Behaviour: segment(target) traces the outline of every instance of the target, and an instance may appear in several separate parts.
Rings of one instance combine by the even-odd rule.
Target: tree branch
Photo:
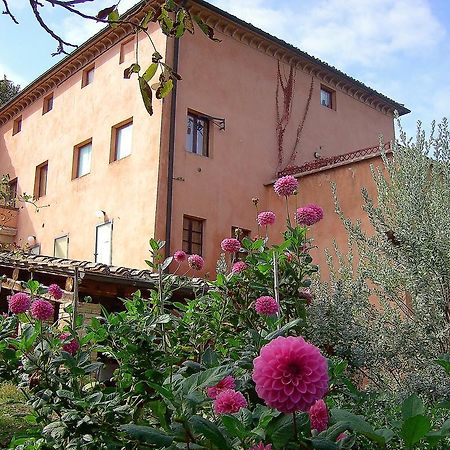
[[[5,9],[6,10],[2,11],[2,14],[8,15],[15,24],[19,24],[19,23],[15,17],[10,10],[9,7],[7,0],[2,0]]]

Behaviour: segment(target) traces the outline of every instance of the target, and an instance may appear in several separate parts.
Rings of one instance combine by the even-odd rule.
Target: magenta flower
[[[274,185],[274,190],[277,195],[287,197],[293,195],[297,191],[298,187],[298,182],[296,178],[290,175],[287,175],[277,179]]]
[[[73,339],[68,342],[64,344],[63,343],[62,350],[73,355],[78,351],[80,347],[78,341],[75,339]],[[67,332],[63,332],[59,337],[60,340],[63,341],[67,340],[71,335],[71,334]]]
[[[196,254],[195,254],[188,256],[188,264],[191,269],[199,271],[202,270],[202,269],[204,265],[204,259],[200,256]]]
[[[214,410],[216,414],[230,414],[238,412],[242,408],[247,407],[247,402],[245,398],[241,392],[239,392],[229,389],[221,392],[216,398],[214,402]]]
[[[19,292],[9,297],[8,302],[9,306],[9,310],[14,314],[18,314],[23,313],[29,310],[31,303],[31,299],[29,295],[23,292]]]
[[[187,255],[184,251],[180,250],[179,250],[174,253],[173,257],[176,262],[180,264],[187,260]]]
[[[225,238],[221,243],[221,247],[223,251],[230,253],[234,253],[238,252],[241,248],[241,244],[239,240],[234,238]]]
[[[248,267],[246,263],[242,261],[237,261],[237,262],[233,264],[231,271],[234,275],[235,274],[242,272],[248,268],[246,267]]]
[[[313,204],[308,205],[297,209],[295,217],[298,224],[304,226],[309,226],[313,225],[323,219],[323,210],[320,206]]]
[[[48,292],[54,299],[59,300],[63,297],[63,292],[61,288],[56,284],[51,284],[48,288]]]
[[[222,392],[226,390],[234,390],[235,388],[235,382],[234,378],[230,375],[228,376],[227,376],[214,386],[207,388],[207,396],[210,398],[214,399]]]
[[[284,337],[280,336],[269,343],[262,348],[259,356],[253,360],[254,368],[252,378],[256,385],[256,391],[259,397],[265,401],[267,405],[284,413],[291,413],[297,411],[308,411],[309,407],[317,400],[322,398],[328,389],[328,378],[327,361],[321,354],[319,349],[306,341],[301,337]]]
[[[279,310],[279,306],[277,302],[274,297],[268,296],[263,296],[258,298],[255,302],[255,309],[258,314],[263,315],[272,316],[277,314]]]
[[[329,419],[327,407],[323,399],[319,399],[309,408],[308,414],[310,419],[311,429],[313,430],[315,429],[319,433],[327,429],[328,425],[328,421]]]
[[[307,305],[311,305],[313,298],[313,296],[308,288],[303,290],[299,291],[299,298],[305,300]]]
[[[266,211],[258,214],[257,219],[258,224],[261,226],[266,226],[275,224],[276,216],[273,212],[269,211]]]
[[[270,444],[266,445],[265,446],[263,442],[261,442],[255,446],[252,447],[248,450],[270,450],[272,449],[272,445]]]
[[[54,313],[54,308],[52,304],[48,301],[43,299],[36,299],[31,306],[31,313],[32,317],[38,320],[45,321],[53,319]]]
[[[347,434],[343,432],[339,434],[336,439],[336,442],[338,442],[347,438]]]

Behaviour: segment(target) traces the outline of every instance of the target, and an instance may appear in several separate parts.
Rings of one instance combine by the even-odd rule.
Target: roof
[[[360,89],[368,94],[376,97],[394,109],[398,111],[399,115],[403,115],[411,112],[404,105],[395,101],[371,88],[359,81],[336,68],[317,58],[312,56],[296,47],[233,15],[203,0],[189,0],[192,6],[197,5],[204,8],[273,43],[295,54],[295,55],[327,72],[340,78]],[[0,124],[3,123],[1,119],[3,114],[23,97],[39,87],[40,83],[44,83],[47,78],[59,69],[73,61],[77,56],[81,54],[105,35],[112,32],[112,28],[107,26],[86,41],[70,54],[57,63],[32,82],[22,90],[14,97],[0,108]],[[129,17],[139,13],[143,7],[152,3],[146,0],[142,0],[123,14],[121,18]],[[117,34],[122,27],[117,27],[115,33]],[[36,99],[42,96],[38,94]],[[36,100],[31,99],[30,103]]]

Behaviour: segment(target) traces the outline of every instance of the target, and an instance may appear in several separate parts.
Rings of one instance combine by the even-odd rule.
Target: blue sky
[[[318,57],[408,107],[413,112],[401,120],[409,135],[414,133],[416,120],[421,120],[427,128],[432,120],[450,116],[450,0],[209,0],[214,4]],[[4,73],[10,78],[24,86],[58,61],[59,57],[51,57],[57,45],[37,24],[33,18],[27,0],[9,0],[10,5],[21,25],[15,25],[6,15],[0,15],[0,76]],[[45,7],[47,22],[70,42],[81,43],[100,28],[97,24],[80,21],[61,12],[57,8]],[[94,0],[84,8],[93,13],[112,4],[113,0]],[[134,4],[136,0],[122,0],[120,5],[121,13]]]

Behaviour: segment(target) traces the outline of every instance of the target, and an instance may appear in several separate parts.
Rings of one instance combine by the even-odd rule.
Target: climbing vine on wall
[[[284,163],[285,133],[291,118],[293,100],[295,92],[295,70],[294,66],[290,66],[288,75],[282,73],[280,62],[278,62],[277,75],[276,100],[276,132],[278,151],[278,163],[277,172],[289,165],[294,163],[298,152],[298,148],[309,111],[314,87],[314,77],[312,76],[307,100],[302,118],[297,127],[295,138],[291,152]]]

